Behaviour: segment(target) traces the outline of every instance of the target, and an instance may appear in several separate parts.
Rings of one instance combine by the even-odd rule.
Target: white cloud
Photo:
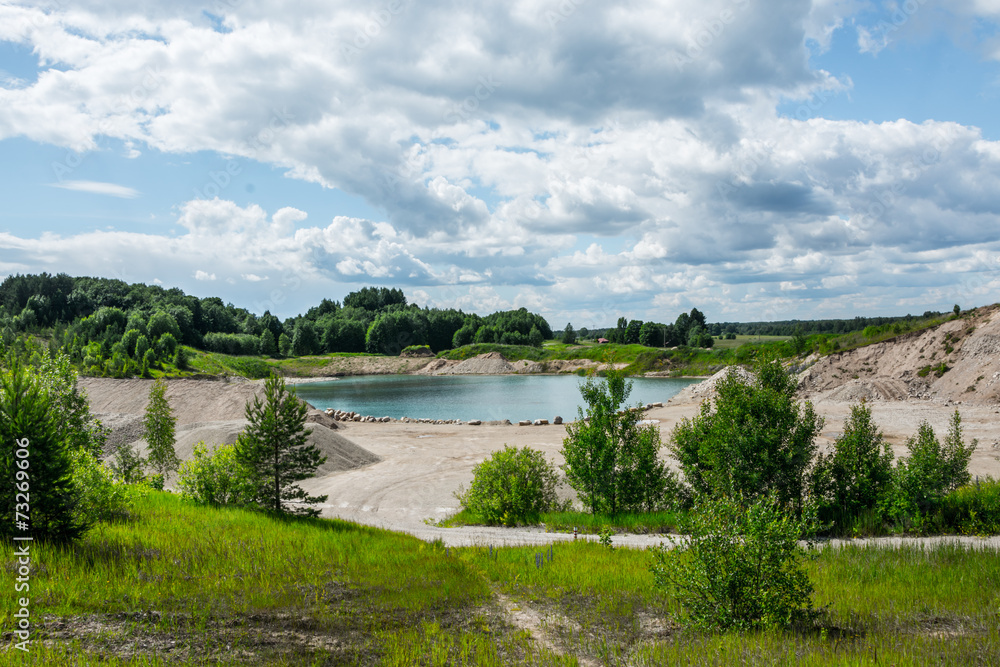
[[[995,232],[1000,220],[1000,144],[956,123],[871,123],[776,117],[778,99],[807,100],[812,92],[845,88],[827,73],[810,69],[807,43],[820,52],[866,5],[852,0],[737,2],[730,0],[680,0],[633,7],[616,3],[580,3],[553,23],[546,5],[492,1],[467,5],[406,2],[359,44],[357,36],[374,17],[351,3],[224,3],[217,8],[226,30],[217,30],[198,4],[82,0],[70,10],[43,11],[31,3],[0,5],[0,37],[33,50],[44,65],[35,82],[0,88],[0,139],[17,135],[86,152],[103,136],[121,140],[125,154],[212,151],[274,165],[291,176],[362,197],[386,213],[383,221],[342,215],[318,222],[301,205],[279,208],[208,198],[178,204],[176,237],[93,231],[51,238],[44,249],[23,233],[0,235],[0,265],[97,273],[124,264],[136,275],[180,276],[224,283],[275,310],[288,307],[306,285],[399,284],[435,300],[474,309],[535,303],[559,313],[655,315],[698,299],[738,318],[770,312],[795,313],[812,291],[840,296],[885,287],[883,307],[896,304],[900,295],[932,295],[973,265],[949,259],[922,259],[926,273],[914,280],[915,254],[944,247],[968,258],[1000,252]],[[876,24],[858,22],[859,48],[875,54],[904,31],[878,32]],[[134,198],[138,191],[111,183],[65,180],[57,187]],[[995,10],[988,0],[967,0],[954,6],[963,17]],[[910,31],[936,12],[930,1],[903,26]]]
[[[69,180],[61,182],[50,184],[50,186],[64,189],[129,199],[140,197],[140,192],[132,188],[112,183],[88,181],[82,180]]]

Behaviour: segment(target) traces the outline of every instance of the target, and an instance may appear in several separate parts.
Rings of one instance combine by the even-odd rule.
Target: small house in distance
[[[609,342],[608,339],[601,337],[603,338],[598,338],[597,341],[598,344],[604,344]]]

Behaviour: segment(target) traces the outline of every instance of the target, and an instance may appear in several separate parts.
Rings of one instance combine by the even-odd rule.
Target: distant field
[[[715,340],[714,347],[720,349],[734,349],[749,343],[760,343],[777,342],[791,340],[792,336],[761,336],[737,335],[736,339],[730,340]]]

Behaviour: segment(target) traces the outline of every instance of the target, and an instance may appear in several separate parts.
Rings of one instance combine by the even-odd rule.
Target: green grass
[[[539,519],[538,525],[544,526],[547,532],[559,532],[572,533],[575,527],[580,534],[597,534],[606,528],[616,533],[646,534],[651,533],[677,533],[680,517],[676,512],[626,513],[615,515],[592,514],[585,512],[568,511],[543,513]],[[439,522],[439,526],[447,527],[486,525],[482,519],[465,508],[455,514]]]
[[[488,583],[444,549],[401,534],[331,520],[283,520],[243,510],[200,507],[169,494],[153,493],[139,505],[139,522],[113,525],[100,524],[74,547],[32,544],[31,611],[36,630],[34,648],[47,636],[74,635],[80,646],[57,642],[61,649],[32,655],[33,664],[73,664],[82,655],[118,654],[167,652],[209,661],[233,659],[232,646],[244,648],[249,658],[233,661],[260,664],[312,664],[324,651],[337,661],[362,664],[409,664],[409,654],[445,657],[431,663],[444,665],[449,656],[472,655],[476,664],[506,664],[524,654],[529,645],[493,613]],[[4,588],[0,619],[5,629],[12,625],[16,596],[13,585]],[[14,549],[5,543],[0,556],[10,572]]]
[[[735,349],[744,345],[786,341],[793,338],[790,336],[768,336],[746,335],[737,335],[735,339],[716,339],[714,343],[714,349]]]
[[[544,547],[473,547],[449,550],[397,533],[332,520],[284,520],[248,511],[197,506],[170,494],[152,493],[140,503],[136,522],[98,526],[74,547],[32,544],[31,599],[32,641],[30,654],[4,648],[3,664],[84,665],[236,664],[279,665],[343,664],[436,665],[576,664],[576,656],[614,665],[705,664],[803,664],[988,665],[1000,662],[1000,552],[946,545],[933,548],[858,546],[822,550],[807,564],[821,616],[810,628],[741,634],[704,634],[685,629],[680,609],[669,594],[653,587],[650,552],[579,541]],[[529,633],[505,621],[498,594],[548,620]],[[18,594],[10,584],[0,594],[0,623],[11,628]],[[8,574],[16,571],[12,545],[0,545],[0,557]],[[530,638],[544,632],[560,654],[542,648]]]

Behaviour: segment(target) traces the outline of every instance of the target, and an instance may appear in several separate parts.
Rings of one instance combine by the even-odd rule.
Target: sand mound
[[[1000,307],[992,306],[977,309],[933,328],[901,335],[889,340],[864,347],[823,357],[798,377],[801,395],[837,401],[849,401],[862,398],[891,401],[918,398],[946,402],[994,405],[1000,403],[1000,384],[992,381],[1000,372]]]
[[[320,477],[334,473],[358,468],[378,462],[381,458],[322,425],[306,423],[309,444],[315,445],[328,460],[317,468],[316,476]],[[193,458],[194,446],[202,441],[211,449],[220,444],[233,444],[248,423],[245,419],[224,421],[204,422],[187,424],[177,429],[175,436],[175,451],[182,461]],[[145,441],[140,439],[135,442],[143,456],[148,456],[148,448]]]
[[[487,374],[507,374],[515,371],[515,367],[501,354],[497,352],[491,352],[463,361],[456,365],[438,370],[435,374],[442,375]]]
[[[909,388],[905,382],[894,380],[871,381],[861,380],[852,380],[822,396],[823,400],[853,403],[864,401],[887,401],[906,400],[909,396]]]
[[[679,403],[700,402],[715,397],[717,384],[730,372],[734,373],[748,383],[756,382],[756,377],[752,372],[740,366],[733,366],[722,369],[709,378],[695,384],[687,386],[669,400],[673,403]]]
[[[234,382],[203,380],[178,379],[167,381],[166,397],[172,409],[178,425],[197,422],[241,419],[245,417],[245,404],[256,396],[263,396],[263,384],[256,382]],[[153,380],[139,379],[118,379],[81,377],[77,385],[86,391],[92,412],[96,414],[103,413],[143,415],[148,401],[148,396]]]

